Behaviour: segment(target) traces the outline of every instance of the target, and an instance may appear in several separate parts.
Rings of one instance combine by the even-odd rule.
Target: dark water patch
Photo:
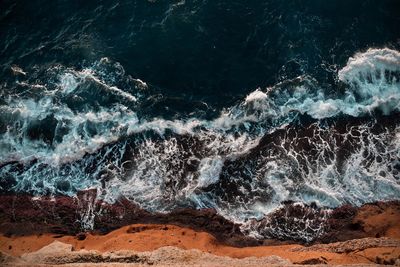
[[[313,75],[328,86],[334,84],[336,65],[343,65],[354,52],[383,45],[398,48],[399,33],[396,28],[400,21],[398,14],[400,10],[399,1],[337,1],[323,5],[318,1],[222,1],[193,0],[189,1],[126,1],[122,3],[87,1],[83,4],[79,1],[54,1],[50,3],[38,1],[23,2],[3,1],[0,25],[2,66],[4,71],[13,63],[24,68],[55,63],[76,66],[107,56],[121,63],[129,73],[161,88],[164,95],[198,99],[219,106],[230,105],[258,86],[272,85],[279,81],[305,74]]]

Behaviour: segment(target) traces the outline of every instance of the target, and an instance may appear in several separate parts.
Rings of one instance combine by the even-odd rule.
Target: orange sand
[[[73,245],[75,250],[83,249],[90,250],[97,250],[101,252],[105,252],[121,250],[152,251],[158,248],[166,246],[173,246],[185,249],[197,249],[217,255],[239,258],[254,256],[258,257],[276,255],[288,259],[294,263],[317,258],[322,259],[331,264],[371,263],[368,256],[383,255],[388,254],[393,255],[393,253],[400,255],[400,248],[394,248],[390,247],[369,249],[363,251],[346,253],[336,253],[316,251],[290,251],[294,248],[303,247],[300,245],[290,245],[270,246],[248,247],[240,248],[232,247],[220,244],[212,235],[204,232],[199,232],[186,228],[170,225],[147,225],[138,224],[124,227],[105,235],[87,235],[85,240],[80,241],[74,236],[37,235],[33,236],[11,237],[0,237],[0,250],[14,256],[20,256],[21,254],[35,251],[51,243],[55,240]]]

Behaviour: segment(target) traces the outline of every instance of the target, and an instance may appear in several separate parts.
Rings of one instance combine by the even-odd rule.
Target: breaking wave
[[[400,198],[400,123],[398,116],[400,101],[400,52],[383,47],[355,54],[339,72],[335,90],[324,88],[312,77],[300,76],[265,89],[257,89],[236,105],[222,110],[216,118],[186,117],[171,119],[150,116],[142,111],[155,92],[144,82],[127,75],[120,64],[104,58],[89,67],[73,68],[57,65],[38,73],[13,66],[15,81],[12,86],[2,84],[2,96],[7,89],[8,95],[0,104],[0,185],[3,191],[23,191],[37,195],[52,194],[74,195],[77,191],[95,187],[99,193],[98,197],[111,202],[123,196],[152,211],[169,211],[177,207],[214,208],[222,215],[234,221],[245,222],[253,218],[261,218],[274,210],[287,200],[318,204],[324,207],[335,207],[344,203],[359,205],[370,201]]]

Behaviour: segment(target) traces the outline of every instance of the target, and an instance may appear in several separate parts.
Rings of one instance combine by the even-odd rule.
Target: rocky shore
[[[199,266],[263,266],[334,265],[353,265],[366,266],[379,264],[392,265],[400,265],[400,240],[386,237],[357,239],[341,242],[305,246],[296,244],[237,248],[221,244],[210,234],[172,225],[130,225],[102,236],[88,234],[84,239],[71,236],[38,235],[21,237],[1,237],[1,256],[0,260],[3,264],[13,266],[41,266],[65,264],[75,266],[108,266],[108,264],[127,266],[182,266],[186,265]]]
[[[183,257],[185,264],[207,266],[243,266],[309,264],[399,264],[400,250],[400,201],[370,203],[360,207],[342,206],[332,210],[323,210],[314,205],[304,205],[287,202],[280,208],[262,220],[249,222],[246,226],[233,223],[210,209],[201,210],[183,209],[166,214],[147,212],[124,198],[113,204],[96,200],[96,191],[90,190],[79,193],[77,198],[62,196],[34,198],[28,195],[0,195],[0,249],[2,253],[2,260],[11,264],[83,264],[107,262],[136,264],[177,265]],[[312,241],[297,240],[293,233],[298,230],[310,231],[320,226],[320,234]],[[265,231],[266,238],[255,238],[245,232],[256,228]],[[276,229],[269,234],[271,228]]]

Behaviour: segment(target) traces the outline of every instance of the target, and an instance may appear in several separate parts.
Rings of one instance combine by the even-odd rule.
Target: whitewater
[[[370,201],[400,199],[400,123],[398,116],[400,109],[400,52],[387,48],[371,48],[353,55],[337,73],[337,85],[334,91],[321,87],[313,77],[306,75],[286,80],[267,88],[257,88],[234,106],[223,108],[215,118],[209,119],[193,116],[170,119],[150,116],[142,112],[155,93],[146,82],[126,74],[122,65],[108,58],[103,58],[83,68],[59,65],[48,66],[44,80],[37,79],[33,70],[24,70],[16,66],[12,67],[17,86],[8,88],[8,94],[0,103],[0,163],[1,189],[5,191],[30,193],[35,196],[59,194],[73,196],[79,191],[94,188],[98,191],[98,198],[111,203],[123,196],[149,211],[167,212],[179,207],[212,208],[225,217],[236,222],[244,223],[255,218],[261,218],[277,209],[286,200],[332,208],[345,204],[361,205]],[[376,125],[389,116],[390,122],[377,129]],[[342,152],[344,146],[348,146],[346,153]]]

